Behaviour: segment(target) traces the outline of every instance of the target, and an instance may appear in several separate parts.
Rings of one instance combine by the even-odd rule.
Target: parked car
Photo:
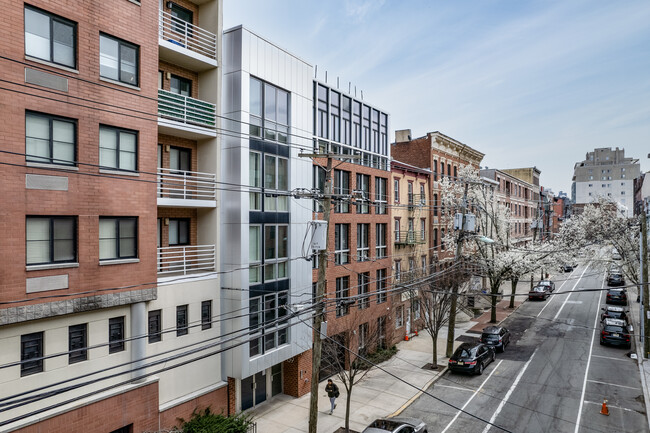
[[[600,309],[602,310],[601,317],[601,321],[608,318],[613,319],[619,319],[629,323],[627,315],[627,311],[622,307],[609,305]]]
[[[559,268],[564,272],[569,272],[573,271],[575,266],[573,264],[565,263]]]
[[[627,305],[627,294],[626,289],[622,288],[614,288],[610,287],[607,291],[606,300],[606,304],[612,304]]]
[[[510,333],[507,328],[498,326],[489,326],[484,328],[479,341],[484,344],[488,345],[492,347],[497,351],[504,352],[506,347],[510,342]]]
[[[608,319],[601,321],[601,327],[600,344],[602,345],[606,344],[623,346],[627,348],[631,348],[631,338],[626,325],[625,321],[618,319]]]
[[[625,281],[621,271],[617,268],[611,268],[608,272],[607,278],[607,282],[608,286],[620,286],[625,285]]]
[[[392,418],[378,419],[372,422],[369,426],[364,429],[362,433],[427,433],[427,429],[426,425],[422,420],[415,418],[403,418]]]
[[[451,372],[465,372],[477,374],[482,374],[485,368],[489,363],[494,361],[496,357],[494,349],[486,344],[478,342],[474,343],[464,343],[459,346],[448,361],[448,367]]]
[[[534,287],[530,292],[529,290],[529,300],[546,300],[550,294],[547,286],[539,286],[539,285]]]
[[[541,280],[535,285],[540,286],[544,286],[548,287],[548,291],[552,293],[555,289],[555,284],[553,281],[549,280]]]

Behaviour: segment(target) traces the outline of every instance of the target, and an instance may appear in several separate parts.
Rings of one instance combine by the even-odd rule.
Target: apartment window
[[[182,336],[188,334],[188,305],[176,306],[176,336]]]
[[[69,364],[71,364],[87,360],[87,324],[78,324],[80,325],[69,326]]]
[[[436,181],[438,180],[438,162],[437,160],[433,160],[433,180]]]
[[[457,166],[454,166],[453,169],[453,173],[454,179],[457,179]]]
[[[436,216],[438,215],[438,194],[434,194],[433,197],[433,215]]]
[[[184,33],[186,32],[187,24],[193,24],[193,12],[176,4],[172,2],[167,3],[170,7],[170,12],[172,16],[172,21],[174,24],[174,32]]]
[[[261,265],[262,261],[262,243],[261,226],[249,226],[249,284],[262,283],[262,269]]]
[[[385,269],[378,269],[376,272],[376,280],[377,300],[377,304],[381,303],[386,302],[387,298],[386,288],[387,270]]]
[[[190,219],[186,219],[170,218],[169,221],[168,232],[169,246],[190,245]]]
[[[378,259],[386,257],[386,241],[387,237],[386,236],[387,224],[380,224],[379,222],[376,226],[376,258]]]
[[[425,186],[424,184],[420,184],[420,203],[421,205],[425,205],[426,203],[426,199]]]
[[[394,201],[395,203],[399,203],[399,179],[394,179]]]
[[[441,161],[440,164],[440,177],[442,181],[444,178],[445,170],[445,166],[444,162]]]
[[[43,371],[43,359],[44,353],[43,348],[44,332],[37,332],[35,333],[27,334],[21,336],[21,376],[27,376],[33,374],[38,373]]]
[[[426,236],[426,221],[425,219],[421,219],[420,222],[420,240],[424,241]]]
[[[336,142],[340,142],[341,135],[340,132],[341,121],[340,112],[340,104],[341,96],[339,93],[332,91],[330,96],[331,96],[330,114],[331,124],[331,139]]]
[[[447,164],[447,174],[450,179],[451,177],[451,173],[452,175],[451,168],[451,164]],[[450,180],[452,180],[451,178]]]
[[[107,260],[133,258],[137,257],[137,217],[100,217],[99,222],[99,254],[100,260]]]
[[[413,184],[413,182],[408,182],[407,187],[407,193],[408,205],[412,206],[413,204],[414,206]]]
[[[256,356],[274,348],[288,343],[288,312],[287,308],[288,300],[288,291],[271,293],[255,297],[249,299],[249,329],[253,337],[249,343],[249,356]]]
[[[262,210],[261,197],[262,175],[261,154],[256,152],[249,152],[249,185],[254,188],[261,189],[249,192],[249,210]]]
[[[396,260],[395,263],[395,271],[394,276],[396,282],[400,281],[401,277],[401,262],[400,260]]]
[[[284,279],[288,278],[288,225],[265,224],[263,227],[264,234],[262,250],[264,252],[263,259],[263,281],[267,282]]]
[[[263,82],[251,76],[250,81],[250,108],[249,106],[250,119],[249,132],[251,136],[257,137],[279,142],[284,144],[288,143],[289,127],[289,93],[272,85]]]
[[[100,34],[100,76],[127,84],[137,86],[138,84],[138,75],[139,49],[137,46],[105,34]]]
[[[25,5],[25,55],[40,59],[60,65],[72,68],[76,68],[76,23],[60,17]]]
[[[404,305],[400,305],[395,309],[396,313],[395,325],[396,329],[397,329],[403,326],[404,316]]]
[[[204,330],[210,329],[212,326],[212,300],[208,300],[206,301],[202,301],[201,306],[201,329]]]
[[[25,122],[26,129],[25,133],[26,139],[26,161],[31,162],[45,163],[70,166],[76,165],[76,121],[71,119],[39,113],[27,112]]]
[[[335,264],[342,264],[349,263],[349,224],[335,224]]]
[[[260,210],[274,212],[288,212],[288,159],[269,154],[262,154],[255,152],[249,152],[249,183],[255,189],[250,192],[249,199],[250,210]]]
[[[124,331],[125,327],[125,316],[110,318],[109,321],[109,354],[119,352],[125,350],[125,343],[124,339],[125,335]]]
[[[445,235],[445,230],[443,229],[441,229],[440,236],[440,240],[441,250],[444,250],[445,248],[445,243],[444,239]]]
[[[357,224],[357,256],[356,261],[360,262],[369,260],[369,224]]]
[[[162,340],[162,326],[161,309],[157,310],[149,311],[148,316],[148,342],[151,343],[158,342]]]
[[[413,298],[411,300],[411,314],[415,321],[416,320],[420,318],[420,304],[419,299]]]
[[[106,126],[100,126],[99,136],[100,164],[101,166],[119,170],[132,171],[137,171],[137,133],[133,131]]]
[[[334,194],[342,195],[346,195],[350,194],[350,172],[341,170],[334,170]],[[335,200],[335,205],[334,212],[339,213],[349,213],[349,201],[346,199]]]
[[[387,203],[388,199],[387,190],[387,179],[378,177],[375,177],[375,196],[376,210],[376,214],[387,214]]]
[[[76,217],[60,217],[26,216],[26,265],[32,265],[62,263],[67,263],[76,262],[76,246],[77,242],[76,235]]]
[[[171,146],[169,158],[170,158],[170,169],[180,172],[191,171],[191,149],[179,147]]]
[[[170,84],[170,92],[173,93],[184,96],[191,97],[191,91],[192,81],[186,78],[174,75],[171,75]]]
[[[336,316],[341,317],[347,315],[349,312],[349,306],[351,302],[347,299],[349,296],[349,275],[344,277],[340,277],[336,279]]]
[[[421,256],[421,270],[423,274],[428,274],[428,272],[426,262],[426,256]]]
[[[328,138],[328,117],[327,113],[329,104],[328,101],[329,93],[328,88],[322,85],[318,84],[316,92],[317,92],[316,98],[317,102],[317,117],[316,119],[317,135],[322,138]]]
[[[364,273],[358,273],[358,285],[359,303],[358,308],[363,309],[368,308],[370,304],[369,301],[369,297],[370,275],[369,271]]]
[[[397,243],[400,239],[400,221],[399,219],[395,219],[394,222],[394,231],[395,241],[397,241]]]
[[[359,214],[369,214],[369,205],[368,203],[370,199],[370,175],[356,174],[356,189],[362,193],[361,204],[357,204],[356,212]]]
[[[366,347],[368,335],[368,330],[369,328],[368,323],[364,323],[359,326],[358,337],[358,353],[364,357],[367,353]]]

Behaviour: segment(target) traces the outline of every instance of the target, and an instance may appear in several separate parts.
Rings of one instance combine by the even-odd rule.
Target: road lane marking
[[[591,360],[594,341],[599,318],[600,314],[600,310],[597,310],[594,322],[594,324],[587,365],[585,371],[585,376],[581,395],[579,408],[577,418],[576,425],[574,433],[578,433],[579,431],[581,415],[584,401],[590,363]],[[601,300],[605,281],[604,278],[601,285],[601,290],[599,293],[598,302],[598,306],[602,305],[601,304]]]
[[[636,411],[631,409],[625,408],[619,406],[609,405],[608,403],[608,408],[613,409],[617,409],[629,412],[636,412]],[[602,406],[602,402],[597,402],[589,401],[585,400],[584,403],[598,405],[598,406]]]
[[[492,425],[512,394],[519,382],[524,373],[531,362],[537,351],[539,347],[537,347],[531,356],[517,376],[513,384],[508,391],[503,399],[490,419],[488,424],[485,427],[482,433],[487,433],[490,429]]]
[[[453,418],[441,433],[445,433],[457,419],[459,416],[465,409],[472,400],[478,394],[485,384],[491,377],[501,364],[504,361],[502,360],[498,362],[498,363],[492,371],[479,387],[472,395],[456,414]]]
[[[633,387],[616,384],[593,380],[589,380],[586,382],[602,384],[606,385],[620,387],[634,390],[638,390],[642,389],[638,387]]]
[[[537,315],[537,317],[539,317],[545,309],[555,298],[555,296],[551,296],[551,298],[549,302],[547,302]],[[564,285],[564,284],[569,280],[565,279],[558,289],[557,289],[559,294],[561,290]],[[574,271],[572,271],[569,275],[570,278]],[[588,263],[587,268],[589,265]]]
[[[623,358],[617,358],[605,356],[599,355],[591,355],[594,357],[606,359],[619,361],[623,361],[627,362],[628,360],[629,359]]]
[[[475,391],[474,389],[458,387],[454,386],[438,384],[435,384],[434,387],[435,388],[441,387],[444,388],[454,389],[464,391],[474,392]]]
[[[569,293],[559,309],[553,319],[553,320],[557,320],[558,317],[560,313],[568,301],[572,293]],[[583,271],[580,277],[576,282],[570,292],[573,292],[578,284],[581,280],[583,278],[584,274],[588,268],[589,268],[590,264],[588,264]]]

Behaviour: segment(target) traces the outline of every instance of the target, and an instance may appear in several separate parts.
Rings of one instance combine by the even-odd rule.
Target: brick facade
[[[295,397],[299,397],[310,392],[311,386],[312,358],[312,351],[311,349],[282,363],[283,373],[283,393]]]
[[[170,429],[175,426],[180,427],[182,420],[186,421],[190,419],[193,412],[202,411],[209,407],[211,413],[220,414],[227,416],[228,412],[229,386],[225,386],[187,401],[165,411],[160,412],[160,429]]]

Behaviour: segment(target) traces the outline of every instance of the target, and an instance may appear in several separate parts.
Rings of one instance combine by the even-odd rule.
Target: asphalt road
[[[512,333],[511,343],[504,353],[498,353],[496,361],[488,366],[481,377],[446,372],[427,392],[482,419],[477,419],[424,394],[411,404],[401,415],[421,418],[428,424],[428,432],[498,432],[503,431],[532,433],[543,432],[649,432],[637,362],[627,356],[630,350],[599,345],[599,327],[600,309],[605,299],[605,291],[571,293],[579,289],[594,289],[607,288],[603,281],[605,270],[595,265],[581,265],[570,273],[560,273],[555,276],[557,294],[544,301],[527,301],[503,323]],[[604,398],[608,400],[609,416],[600,414]]]

